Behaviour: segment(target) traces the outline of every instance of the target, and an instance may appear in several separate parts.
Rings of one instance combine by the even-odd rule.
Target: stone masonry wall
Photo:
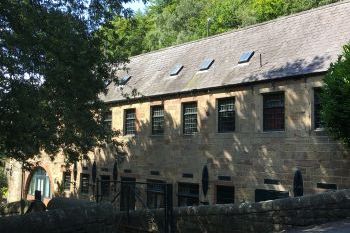
[[[98,149],[89,154],[90,160],[83,169],[83,162],[78,162],[78,172],[75,187],[73,183],[73,166],[66,168],[63,155],[57,156],[53,162],[44,154],[36,161],[48,174],[50,178],[52,195],[57,191],[57,182],[62,182],[63,172],[71,171],[71,182],[70,189],[65,191],[63,195],[85,199],[93,199],[92,164],[95,160],[97,167],[97,177],[104,175],[112,176],[113,167],[117,156],[118,166],[118,177],[134,177],[138,183],[153,179],[173,184],[174,207],[178,205],[177,190],[179,182],[199,184],[199,201],[215,204],[217,200],[216,195],[216,185],[234,186],[234,199],[236,203],[255,200],[255,189],[283,191],[293,197],[293,176],[296,169],[302,172],[304,183],[304,194],[312,194],[327,191],[317,186],[317,183],[335,184],[338,189],[350,188],[350,153],[341,144],[329,138],[324,130],[314,129],[314,88],[322,86],[322,76],[314,76],[261,83],[249,86],[234,87],[190,95],[181,95],[149,100],[135,101],[111,105],[112,115],[112,128],[124,131],[124,109],[134,108],[136,112],[136,134],[123,136],[117,139],[127,143],[124,149],[127,153],[126,158],[108,149]],[[263,132],[263,94],[283,91],[285,98],[285,130],[276,132]],[[235,97],[235,132],[225,133],[218,133],[217,124],[217,100],[226,97]],[[27,194],[31,175],[26,171],[22,184],[20,166],[13,161],[13,171],[9,179],[10,190],[8,199],[10,202],[20,200],[22,185],[24,198],[34,198]],[[193,135],[183,135],[182,103],[197,101],[198,111],[198,133]],[[151,134],[151,106],[164,105],[165,135],[157,136]],[[201,185],[202,168],[206,165],[209,171],[209,187],[208,194],[204,196]],[[80,189],[81,173],[90,174],[89,194],[81,194]],[[275,184],[263,182],[266,178],[277,180]],[[183,177],[184,173],[191,173],[193,177]],[[229,177],[230,180],[221,180],[219,176]]]
[[[255,203],[233,204],[175,208],[173,213],[174,233],[267,233],[276,232],[296,226],[304,226],[328,222],[350,217],[350,190],[342,190],[335,192],[328,192],[320,194]],[[70,232],[81,233],[117,233],[164,232],[164,209],[150,210],[140,210],[130,212],[128,220],[126,212],[115,212],[111,203],[103,203],[98,205],[77,200],[67,199],[54,199],[49,211],[32,213],[21,216],[0,217],[0,233],[47,233],[66,233]]]
[[[174,215],[174,224],[176,233],[244,233],[264,233],[279,232],[282,230],[297,226],[305,226],[333,221],[345,218],[350,217],[350,190],[341,190],[343,191],[331,192],[295,198],[289,198],[256,203],[250,203],[230,205],[221,205],[175,208]],[[131,213],[129,222],[133,229],[138,228],[139,232],[164,232],[162,214],[160,209],[155,211],[136,211]],[[116,221],[126,223],[126,213],[117,213]],[[128,232],[123,224],[117,226],[121,227],[120,232]]]
[[[143,182],[149,179],[161,180],[174,184],[174,198],[177,192],[177,182],[198,183],[201,191],[201,179],[203,166],[207,165],[209,172],[209,188],[207,197],[200,191],[199,196],[200,201],[207,201],[211,204],[216,204],[216,185],[230,185],[235,187],[235,203],[240,203],[246,201],[255,201],[254,193],[256,189],[284,191],[293,196],[293,175],[297,169],[301,171],[304,179],[304,194],[312,194],[326,191],[317,187],[317,183],[327,183],[336,184],[339,189],[350,188],[350,153],[339,143],[328,137],[325,131],[314,128],[314,88],[322,86],[322,76],[281,80],[241,87],[236,87],[185,96],[165,97],[159,100],[132,101],[128,103],[120,104],[111,107],[113,114],[112,128],[124,130],[124,111],[133,107],[136,111],[136,135],[125,135],[122,139],[128,143],[128,156],[119,166],[120,176],[135,177],[137,181]],[[263,131],[263,94],[283,91],[285,100],[285,131]],[[235,97],[235,131],[228,133],[218,133],[218,117],[217,100],[226,97]],[[198,133],[191,135],[183,135],[182,104],[189,102],[196,102],[198,107]],[[152,135],[151,126],[151,107],[157,105],[163,105],[165,122],[164,135],[159,136]],[[266,184],[263,179],[278,179],[278,184]],[[219,176],[231,177],[229,181],[219,180]],[[192,173],[193,177],[183,177],[183,173]],[[150,171],[158,171],[160,175],[152,175]],[[177,199],[173,198],[176,206]]]
[[[81,207],[62,209],[57,209],[44,212],[39,212],[27,214],[22,216],[0,217],[0,233],[6,233],[65,233],[71,232],[78,233],[115,233],[116,225],[115,225],[113,209],[111,205],[102,204],[89,207]]]

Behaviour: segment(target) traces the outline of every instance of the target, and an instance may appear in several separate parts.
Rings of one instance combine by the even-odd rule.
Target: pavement
[[[350,233],[350,219],[345,219],[345,220],[323,224],[315,226],[304,227],[300,228],[296,228],[289,230],[288,230],[283,233]]]

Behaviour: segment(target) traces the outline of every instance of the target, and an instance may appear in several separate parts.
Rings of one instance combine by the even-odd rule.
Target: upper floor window
[[[195,102],[191,102],[193,103],[184,103],[183,106],[183,133],[186,134],[192,134],[197,132],[197,103]]]
[[[284,116],[285,112],[284,101],[284,93],[279,92],[279,93],[264,94],[263,97],[263,127],[264,131],[275,131],[284,130],[284,125],[285,121]]]
[[[125,122],[124,127],[125,131],[125,135],[135,134],[136,130],[136,118],[135,109],[126,109],[125,112]]]
[[[105,113],[104,123],[106,128],[109,129],[113,128],[112,127],[112,111],[109,111]]]
[[[320,99],[321,89],[319,88],[315,88],[314,91],[314,129],[323,128],[323,123],[321,119],[321,111],[322,107]]]
[[[164,107],[162,106],[155,106],[151,108],[152,114],[152,134],[155,135],[160,135],[164,133]]]
[[[218,102],[218,131],[221,132],[231,132],[235,130],[235,109],[234,107],[235,103],[235,99],[233,98],[227,98],[223,99],[219,99]]]

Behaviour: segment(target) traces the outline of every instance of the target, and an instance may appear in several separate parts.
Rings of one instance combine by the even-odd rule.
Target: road
[[[306,227],[293,229],[283,232],[286,233],[350,233],[350,219],[345,219],[345,220],[334,222],[324,224],[316,226]]]

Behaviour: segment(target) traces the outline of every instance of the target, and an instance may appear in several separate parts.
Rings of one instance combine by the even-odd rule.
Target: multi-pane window
[[[231,132],[235,130],[235,107],[234,109],[235,99],[233,98],[226,98],[224,99],[219,99],[218,102],[218,131],[221,132]]]
[[[81,173],[80,175],[80,179],[81,193],[83,193],[88,194],[89,192],[89,181],[90,177],[89,174]]]
[[[321,108],[322,108],[320,99],[321,89],[319,88],[315,88],[314,91],[314,127],[315,129],[324,127],[321,119]]]
[[[284,123],[285,121],[284,116],[285,112],[284,107],[284,93],[278,92],[280,93],[264,94],[263,97],[263,127],[264,131],[275,131],[284,130]]]
[[[197,132],[197,103],[195,102],[191,103],[187,103],[183,104],[183,133],[186,134],[192,134]]]
[[[71,180],[71,172],[69,171],[67,171],[63,173],[63,182],[64,190],[70,190]]]
[[[122,181],[121,185],[121,189],[120,194],[121,195],[120,200],[120,210],[125,210],[129,209],[130,210],[134,210],[135,208],[136,198],[135,194],[136,196],[136,179],[131,177],[121,177],[121,181]]]
[[[104,123],[106,128],[109,129],[113,128],[112,127],[112,111],[109,111],[105,113]]]
[[[108,197],[110,193],[110,176],[108,175],[101,175],[101,196],[106,197]]]
[[[125,135],[134,134],[135,134],[136,130],[136,118],[135,109],[126,109],[125,112],[125,122],[124,127],[125,131]]]
[[[152,112],[152,134],[155,135],[160,135],[164,133],[164,110],[163,106],[155,106],[151,108]]]
[[[178,206],[189,206],[198,205],[199,203],[199,186],[198,184],[186,183],[179,183],[178,186]]]
[[[162,208],[164,207],[165,191],[165,182],[157,180],[147,180],[147,204],[148,208]]]
[[[216,203],[219,204],[223,204],[234,203],[234,187],[232,186],[217,185],[216,188],[217,193],[216,194],[217,199]]]

